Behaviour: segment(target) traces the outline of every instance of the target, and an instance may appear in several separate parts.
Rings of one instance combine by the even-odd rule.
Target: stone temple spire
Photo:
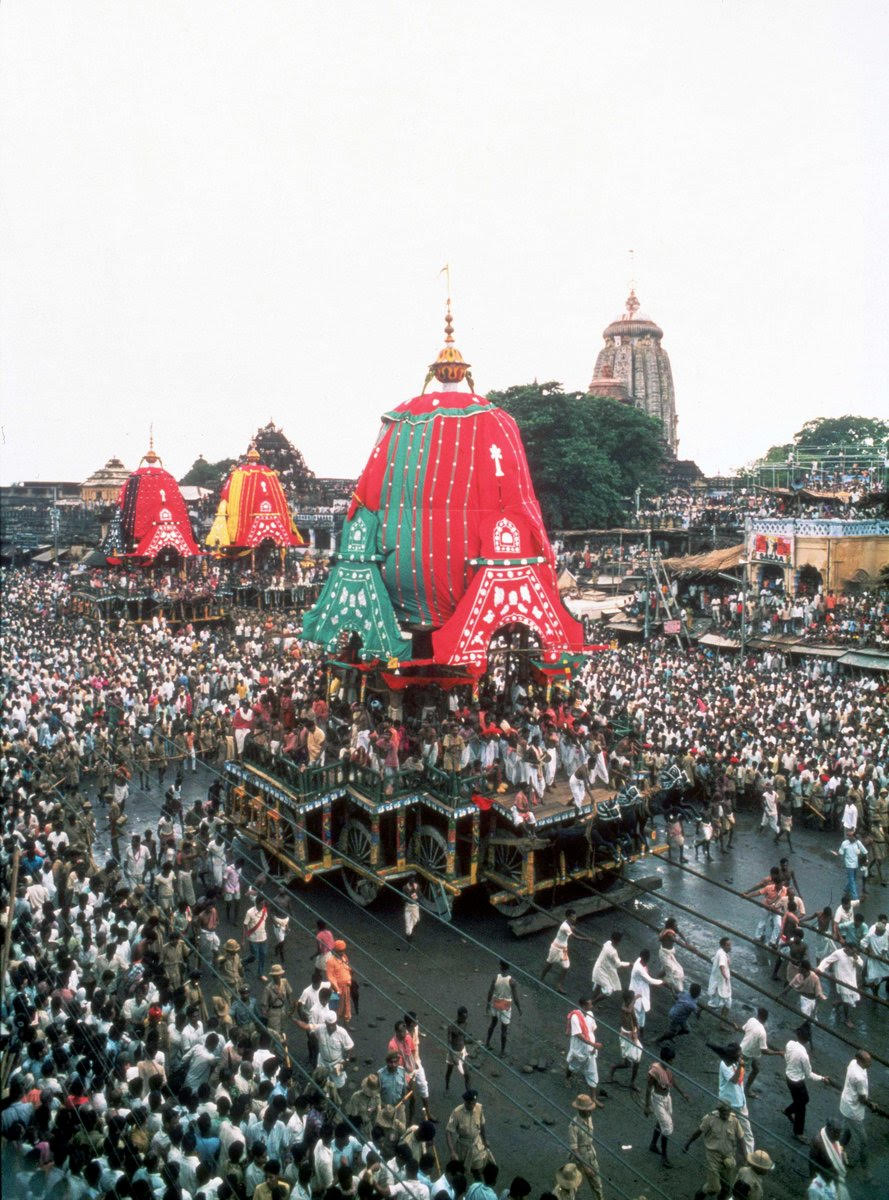
[[[632,286],[622,316],[608,325],[603,334],[605,342],[597,357],[593,376],[588,390],[590,394],[608,396],[632,405],[661,420],[666,445],[674,455],[678,447],[677,420],[674,388],[669,357],[662,345],[663,331],[657,324],[640,311],[641,305]]]

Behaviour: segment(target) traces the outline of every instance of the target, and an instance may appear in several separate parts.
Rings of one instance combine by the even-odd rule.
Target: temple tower
[[[633,405],[662,421],[665,442],[675,456],[678,444],[677,423],[674,388],[669,358],[661,343],[664,333],[657,324],[639,311],[640,303],[631,287],[623,315],[608,325],[604,332],[605,345],[599,352],[589,390],[591,394],[608,396]]]

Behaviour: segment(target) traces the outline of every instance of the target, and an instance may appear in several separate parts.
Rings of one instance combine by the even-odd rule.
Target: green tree
[[[889,440],[889,422],[873,418],[847,415],[839,418],[819,418],[807,421],[794,437],[796,447],[803,450],[827,446],[841,446],[867,448],[878,447]]]
[[[190,469],[179,481],[182,486],[194,486],[216,490],[220,488],[236,460],[231,458],[224,459],[214,463],[209,463],[201,454]]]
[[[771,447],[761,461],[765,463],[786,462],[789,455],[794,452],[801,459],[817,459],[820,452],[833,448],[876,453],[889,442],[889,422],[875,418],[847,415],[840,417],[817,418],[807,421],[795,435],[792,442]]]
[[[660,423],[644,413],[608,398],[564,392],[558,382],[515,386],[488,394],[488,399],[513,415],[520,429],[529,466],[546,525],[550,529],[605,527],[621,522],[627,512],[627,499],[638,485],[645,496],[654,493],[660,483],[664,452]]]

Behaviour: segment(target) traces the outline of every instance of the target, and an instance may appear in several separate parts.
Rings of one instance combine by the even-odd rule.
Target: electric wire
[[[687,864],[677,862],[671,859],[662,851],[651,851],[652,856],[661,859],[664,863],[684,872],[701,881],[712,884],[736,898],[752,904],[761,912],[764,906],[752,897],[733,888],[719,880],[712,879],[700,872],[690,869]],[[871,999],[880,1007],[889,1009],[889,1001],[883,1000],[876,996],[870,995],[856,985],[844,984],[851,991],[857,992],[861,997]],[[865,958],[874,957],[865,947],[857,947],[858,953]],[[813,967],[813,972],[821,978],[831,980],[832,976]],[[745,940],[754,942],[757,940],[737,929],[738,936]],[[711,918],[704,918],[714,924],[720,924]],[[808,914],[807,919],[817,914]],[[725,926],[730,932],[732,927]]]
[[[701,1085],[699,1082],[688,1076],[683,1072],[676,1070],[675,1073],[685,1079],[690,1083],[712,1096],[715,1095],[705,1085]],[[522,968],[516,964],[509,964],[516,968],[520,973],[528,975],[531,980],[539,986],[544,987],[551,992],[554,996],[559,994],[546,987],[541,981],[532,976]],[[209,770],[211,774],[215,774],[221,779],[228,783],[230,782],[229,777],[222,772],[215,768],[212,764],[204,763],[205,768]],[[344,861],[349,863],[358,869],[358,873],[361,874],[361,864],[357,863],[349,859],[340,852],[338,850],[338,857]],[[381,878],[379,881],[381,885],[391,889],[398,894],[400,894],[397,888],[389,881]],[[431,912],[430,914],[437,920],[438,920],[453,930],[453,926],[451,926],[449,922],[445,922],[437,913]],[[603,1021],[601,1024],[615,1034],[617,1031],[607,1023]],[[320,842],[322,840],[307,830],[305,831],[307,836],[311,837]],[[166,743],[173,746],[172,740],[164,734],[162,734]],[[253,865],[258,865],[263,872],[264,873],[263,863],[256,863],[256,860],[250,860],[253,861]],[[785,1143],[789,1149],[793,1149],[795,1153],[801,1153],[793,1147],[788,1144],[790,1143]],[[488,954],[494,954],[495,952],[482,946],[481,949],[486,949]],[[826,1032],[830,1033],[835,1031],[828,1029],[824,1027]],[[263,898],[270,899],[267,895]],[[475,944],[481,946],[480,942]],[[757,985],[750,985],[755,988]],[[773,1137],[772,1131],[769,1131]],[[387,970],[384,966],[382,969]],[[769,995],[768,993],[764,993],[762,994]],[[373,959],[373,955],[369,957]],[[758,1121],[753,1123],[758,1124]],[[536,905],[535,905],[535,907],[541,907]],[[846,1040],[842,1038],[839,1040]],[[356,907],[359,907],[356,903]],[[760,988],[755,990],[761,990]]]
[[[785,1147],[796,1155],[802,1156],[805,1152],[800,1150],[798,1146],[787,1141],[768,1126],[758,1120],[751,1118],[751,1124],[764,1131],[770,1137],[782,1143]],[[718,1100],[718,1094],[706,1085],[688,1075],[679,1068],[673,1066],[673,1072],[678,1076],[713,1099]],[[553,996],[562,999],[559,993],[515,963],[510,962],[510,967],[527,976],[537,987],[550,992]],[[465,931],[460,934],[490,955],[500,957],[496,952],[484,946]],[[377,877],[382,886],[389,889],[403,899],[400,890],[389,880]],[[343,852],[338,850],[336,855],[345,862],[359,869],[361,874],[361,865],[348,858]],[[430,911],[430,916],[442,923],[453,932],[454,928],[450,922],[446,922],[436,913]],[[619,1031],[607,1022],[603,1020],[598,1023],[619,1037]],[[324,845],[319,836],[305,829],[306,836]],[[211,767],[211,773],[217,774],[227,782],[231,782],[227,776]],[[643,1053],[650,1056],[655,1062],[658,1056],[643,1046]],[[531,901],[532,906],[537,908],[542,912],[546,912],[542,907]],[[262,870],[262,863],[258,864],[254,858],[253,865],[259,865]],[[601,947],[602,943],[596,941],[596,939],[590,939]]]
[[[800,1150],[797,1146],[785,1140],[772,1129],[757,1120],[751,1119],[751,1124],[764,1131],[770,1137],[782,1143],[785,1147],[796,1155],[802,1156],[804,1152]],[[718,1100],[718,1095],[710,1088],[706,1085],[688,1075],[680,1069],[673,1067],[674,1073],[711,1098]],[[517,970],[528,977],[537,987],[548,991],[555,997],[563,999],[558,992],[551,988],[544,982],[533,976],[523,968],[517,964],[510,962],[510,967]],[[484,946],[465,931],[460,934],[471,941],[480,948],[484,949],[487,954],[494,955],[502,957],[494,951]],[[338,856],[345,862],[358,868],[360,874],[361,868],[361,864],[356,863],[341,852],[337,851]],[[390,889],[401,897],[400,891],[389,880],[381,879],[380,881],[382,885]],[[619,1037],[619,1032],[615,1027],[604,1021],[598,1023],[611,1032]],[[434,918],[440,921],[444,924],[453,932],[454,928],[450,922],[445,922],[435,913],[430,913]],[[653,1060],[657,1061],[658,1056],[643,1046],[643,1053],[650,1056]],[[312,834],[309,830],[305,830],[306,836],[311,838],[317,841],[323,845],[318,835]],[[259,863],[254,859],[250,859],[249,856],[244,856],[255,866],[259,865],[264,875],[265,875],[263,864]],[[216,771],[211,767],[211,773],[216,773],[228,783],[231,781],[223,773]],[[545,912],[539,905],[535,905],[532,900],[532,905]],[[374,961],[378,962],[373,955],[367,955]],[[257,889],[262,894],[264,894],[264,898],[269,899],[267,895],[261,892],[261,889]],[[313,911],[310,906],[302,902]],[[382,969],[387,970],[384,966]]]
[[[570,1157],[572,1153],[570,1145],[513,1097],[501,1086],[488,1080],[489,1085],[497,1092],[506,1099],[509,1104],[520,1111],[535,1125],[540,1127],[547,1136],[565,1149]],[[627,1163],[603,1140],[594,1136],[594,1140],[603,1151],[618,1162],[623,1169],[638,1177],[646,1186],[655,1190],[657,1194],[666,1200],[670,1200],[669,1196],[657,1184],[638,1169]],[[371,986],[398,1011],[402,1006],[398,1002],[376,983],[367,978]],[[540,1090],[524,1081],[529,1088],[546,1103],[556,1111],[560,1111]],[[277,905],[280,903],[254,884],[254,890],[266,900]],[[360,948],[377,966],[391,974],[378,959],[367,951]],[[210,962],[210,971],[218,977],[225,988],[229,985]],[[446,1042],[437,1035],[430,1032],[425,1036],[430,1036],[446,1048]],[[426,998],[417,989],[409,988],[427,1004],[434,1008]],[[628,1194],[614,1184],[609,1184],[617,1189],[626,1200],[631,1200]],[[310,1081],[312,1076],[299,1064],[299,1069]],[[206,956],[201,955],[200,951],[195,945],[195,951],[198,957],[207,962]],[[309,933],[313,932],[301,922],[297,922]],[[516,1077],[522,1079],[519,1073],[509,1068]],[[440,1010],[435,1009],[438,1015],[445,1016]],[[560,1115],[566,1115],[570,1118],[571,1114],[567,1114],[562,1111]],[[252,860],[254,866],[262,864]],[[272,1038],[276,1040],[273,1032],[269,1031]],[[57,792],[61,798],[62,793],[56,788]],[[63,803],[71,803],[63,798]]]

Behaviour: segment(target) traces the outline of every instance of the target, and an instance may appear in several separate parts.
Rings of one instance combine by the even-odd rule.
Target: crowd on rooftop
[[[874,473],[865,475],[807,478],[796,479],[792,488],[760,485],[722,491],[678,487],[641,505],[635,516],[635,525],[687,529],[697,527],[742,530],[746,518],[857,519],[870,519],[880,510],[874,508],[870,497],[885,491],[885,486]]]

